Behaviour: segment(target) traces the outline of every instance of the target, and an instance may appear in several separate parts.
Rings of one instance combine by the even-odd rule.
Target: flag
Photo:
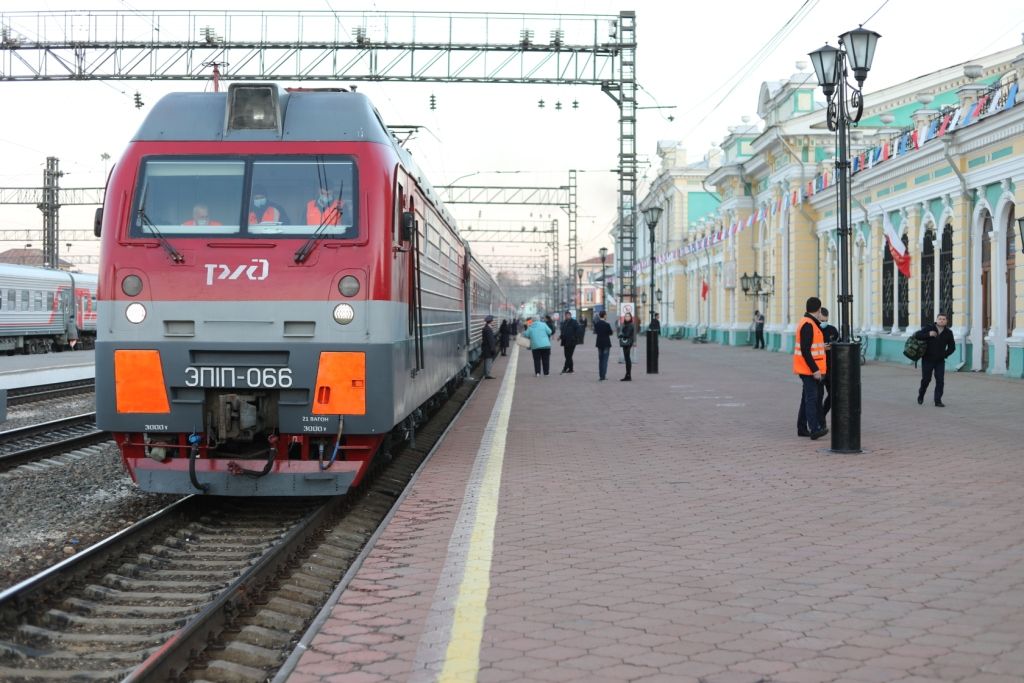
[[[935,137],[940,137],[944,135],[947,129],[952,118],[952,114],[947,114],[942,120],[936,132]],[[956,111],[959,113],[959,110]]]
[[[1018,83],[1014,82],[1010,87],[1004,107],[1006,109],[1013,107],[1016,101],[1018,90]]]
[[[895,264],[900,273],[905,277],[909,278],[911,274],[911,258],[906,246],[894,228],[890,220],[888,212],[883,212],[883,228],[889,248]]]
[[[701,298],[702,300],[706,299],[709,291],[709,286],[706,280],[702,280],[701,291]]]

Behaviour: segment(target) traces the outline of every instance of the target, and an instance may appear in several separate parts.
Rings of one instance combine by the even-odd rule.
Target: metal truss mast
[[[636,165],[636,17],[634,11],[622,11],[618,15],[406,12],[228,11],[84,11],[0,12],[0,81],[171,80],[207,80],[215,66],[225,80],[424,82],[587,85],[600,87],[620,108],[619,199],[619,243],[616,260],[622,297],[634,300]],[[569,274],[576,264],[575,216],[569,216]],[[575,198],[575,177],[571,175],[572,194]]]

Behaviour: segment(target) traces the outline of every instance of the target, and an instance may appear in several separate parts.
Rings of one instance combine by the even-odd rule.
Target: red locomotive
[[[225,93],[178,93],[158,101],[112,172],[96,228],[102,238],[98,299],[101,321],[96,342],[97,424],[115,433],[126,468],[140,488],[148,491],[226,495],[335,495],[359,483],[371,459],[413,434],[425,405],[450,391],[479,355],[483,316],[507,310],[502,292],[488,272],[474,260],[435,193],[364,95],[342,90],[280,90],[272,84],[235,84]]]

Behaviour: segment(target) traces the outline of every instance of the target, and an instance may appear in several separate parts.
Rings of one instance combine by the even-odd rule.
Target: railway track
[[[0,680],[24,681],[83,680],[165,681],[170,680],[220,681],[267,680],[273,676],[406,487],[413,475],[477,385],[470,381],[457,389],[417,433],[416,447],[406,446],[385,464],[383,458],[360,489],[346,496],[327,499],[234,500],[193,496],[0,595]]]
[[[90,379],[12,389],[8,389],[8,405],[13,406],[26,404],[56,398],[79,395],[95,391],[95,379]]]
[[[95,413],[83,414],[17,429],[0,432],[0,473],[28,463],[108,440],[109,434],[95,427]]]

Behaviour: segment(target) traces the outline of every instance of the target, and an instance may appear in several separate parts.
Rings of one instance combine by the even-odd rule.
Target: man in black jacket
[[[922,377],[917,399],[918,405],[923,404],[925,394],[933,374],[935,379],[934,404],[938,407],[945,407],[943,402],[945,359],[954,353],[956,347],[953,335],[947,326],[948,322],[947,315],[939,314],[936,318],[935,323],[927,325],[914,334],[915,338],[926,342],[926,351],[921,359]]]
[[[574,373],[573,357],[574,349],[578,342],[580,334],[579,325],[576,320],[571,317],[571,312],[567,309],[564,313],[564,317],[560,324],[560,342],[563,347],[564,355],[564,364],[561,373]]]
[[[611,346],[611,339],[613,331],[610,325],[606,320],[606,312],[602,310],[599,315],[593,326],[599,358],[599,381],[604,381],[606,378],[608,362]]]
[[[493,379],[491,372],[493,361],[497,351],[497,343],[495,333],[491,326],[493,319],[493,315],[487,315],[484,319],[484,325],[482,329],[482,335],[481,352],[484,362],[485,373],[484,379]]]

